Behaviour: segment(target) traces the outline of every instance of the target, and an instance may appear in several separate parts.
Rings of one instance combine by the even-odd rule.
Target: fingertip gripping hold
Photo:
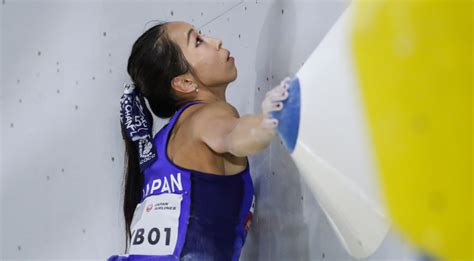
[[[298,135],[299,126],[300,120],[300,107],[301,103],[300,92],[300,83],[298,78],[294,77],[289,83],[288,92],[288,98],[282,101],[283,105],[283,109],[278,111],[272,111],[271,114],[273,118],[277,119],[279,123],[277,127],[278,132],[283,141],[286,148],[292,153],[295,147]]]

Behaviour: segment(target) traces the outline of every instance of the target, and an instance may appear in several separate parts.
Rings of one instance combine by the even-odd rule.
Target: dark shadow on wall
[[[315,231],[321,223],[328,224],[319,220],[326,219],[314,196],[307,192],[310,190],[301,183],[297,168],[288,152],[281,143],[281,139],[276,136],[269,150],[259,155],[252,157],[253,165],[265,164],[252,172],[256,198],[255,215],[240,260],[321,260],[325,258],[323,254],[314,256],[315,250],[310,248],[317,247],[318,242],[312,240]],[[287,76],[293,77],[306,59],[318,45],[348,5],[348,1],[297,1],[277,0],[271,2],[260,33],[255,52],[257,79],[255,93],[254,107],[256,112],[261,112],[260,106],[266,92],[280,83],[283,78]]]

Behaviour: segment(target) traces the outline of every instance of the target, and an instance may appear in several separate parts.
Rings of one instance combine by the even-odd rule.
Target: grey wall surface
[[[247,242],[248,246],[243,250],[243,257],[247,260],[357,260],[347,254],[338,240],[335,233],[313,195],[300,177],[297,168],[280,140],[276,138],[267,151],[255,157],[254,178],[257,193],[256,200],[256,216]],[[259,35],[262,41],[257,47],[257,53],[264,49],[271,48],[269,55],[261,60],[271,60],[269,72],[272,76],[268,86],[274,86],[287,75],[293,76],[304,63],[308,56],[318,45],[348,5],[350,1],[318,1],[277,1],[267,5],[268,11],[262,28],[268,28],[266,35]],[[410,245],[405,242],[396,231],[391,230],[380,248],[371,256],[362,260],[417,260],[419,255]],[[254,105],[257,110],[265,92],[256,92]],[[267,43],[266,39],[274,39]]]
[[[0,6],[1,18],[0,160],[1,172],[1,228],[0,260],[103,260],[110,255],[122,253],[124,247],[123,222],[121,214],[121,188],[124,150],[119,127],[119,101],[124,83],[129,81],[126,66],[132,43],[145,30],[146,22],[157,19],[166,21],[181,20],[191,23],[205,34],[221,38],[224,46],[236,59],[238,78],[228,86],[227,99],[242,115],[260,112],[260,104],[266,92],[275,86],[286,76],[294,74],[322,39],[347,6],[348,1],[166,1],[20,1],[4,0]],[[256,193],[256,212],[241,260],[352,260],[340,244],[316,200],[298,177],[297,169],[277,137],[266,151],[250,157],[250,165]],[[381,248],[369,260],[413,260],[417,253],[392,230]],[[155,133],[167,121],[155,118]]]

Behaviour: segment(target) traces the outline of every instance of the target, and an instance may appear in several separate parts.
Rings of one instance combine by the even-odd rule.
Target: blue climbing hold
[[[292,153],[295,147],[298,136],[299,125],[300,121],[301,104],[300,93],[300,84],[299,79],[296,77],[291,80],[289,85],[288,92],[288,98],[282,101],[283,103],[283,109],[280,111],[275,111],[271,112],[272,117],[279,121],[277,128],[278,133],[282,139],[284,146]]]

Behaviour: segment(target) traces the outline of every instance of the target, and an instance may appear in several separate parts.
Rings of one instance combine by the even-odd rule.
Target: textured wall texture
[[[3,0],[0,6],[1,16],[1,78],[0,101],[1,231],[0,260],[103,260],[110,255],[122,253],[125,244],[122,226],[121,195],[124,150],[119,127],[119,101],[124,83],[129,81],[126,65],[132,44],[147,27],[147,22],[155,19],[166,21],[181,20],[192,24],[204,34],[220,38],[236,59],[238,78],[227,87],[227,100],[236,107],[241,115],[260,112],[260,104],[266,92],[275,86],[286,76],[296,73],[310,53],[316,48],[347,6],[349,1],[165,1],[19,1]],[[293,163],[277,136],[268,149],[249,158],[256,192],[256,214],[241,260],[352,260],[340,244],[316,200],[301,180]],[[369,260],[411,260],[416,253],[393,232],[391,232],[380,248]],[[155,118],[155,133],[167,121]]]

